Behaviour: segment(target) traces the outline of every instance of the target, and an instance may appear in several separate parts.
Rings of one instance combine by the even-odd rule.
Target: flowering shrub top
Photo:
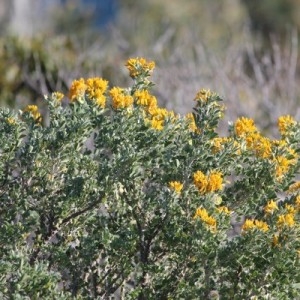
[[[109,87],[109,83],[101,78],[80,79],[73,81],[70,89],[68,106],[62,103],[66,97],[58,92],[44,98],[48,106],[48,120],[43,121],[37,106],[29,106],[18,115],[9,110],[1,109],[0,171],[1,213],[0,235],[1,251],[1,266],[0,294],[3,299],[14,297],[31,298],[53,297],[60,299],[76,297],[80,299],[117,296],[126,299],[206,299],[210,297],[225,299],[254,299],[271,297],[277,299],[293,299],[300,293],[299,250],[300,185],[295,176],[299,169],[299,153],[300,125],[290,116],[282,116],[278,122],[281,139],[273,140],[262,135],[252,119],[241,117],[230,126],[228,136],[220,137],[215,130],[224,110],[221,97],[203,88],[196,94],[194,111],[183,117],[158,106],[158,102],[150,90],[153,85],[149,78],[155,64],[142,58],[128,60],[126,65],[134,82],[130,88]],[[238,233],[231,235],[232,218],[245,218]]]

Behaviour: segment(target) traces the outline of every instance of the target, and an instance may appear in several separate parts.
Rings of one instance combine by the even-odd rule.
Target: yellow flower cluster
[[[212,140],[213,152],[214,153],[220,152],[223,148],[224,150],[224,144],[225,144],[231,139],[228,137],[217,137]]]
[[[258,157],[266,159],[270,159],[270,161],[274,163],[275,171],[275,176],[277,180],[281,180],[285,174],[289,171],[291,165],[295,164],[296,160],[298,156],[295,151],[288,146],[286,141],[282,140],[273,140],[273,141],[266,137],[262,136],[256,127],[253,120],[245,117],[241,117],[235,122],[234,127],[234,131],[237,137],[243,139],[245,143],[247,149],[252,151]],[[285,125],[288,121],[287,122],[284,117],[281,122],[281,127],[286,129]],[[221,146],[218,145],[218,141],[216,141],[216,149]]]
[[[138,90],[134,92],[134,96],[136,104],[146,108],[148,109],[152,109],[157,107],[157,101],[156,97],[152,95],[146,90]]]
[[[208,184],[208,181],[206,176],[203,172],[199,171],[198,171],[193,174],[193,178],[195,186],[197,187],[200,193],[204,194],[206,192],[206,188]]]
[[[298,181],[293,184],[289,186],[288,193],[292,193],[297,192],[300,190],[300,181]]]
[[[33,118],[37,123],[40,123],[42,119],[42,117],[39,111],[38,112],[38,107],[35,105],[29,105],[22,111],[25,112],[29,112]]]
[[[201,194],[204,194],[214,192],[222,189],[223,180],[223,176],[221,172],[213,171],[207,176],[202,172],[198,171],[193,174],[193,180],[195,185],[198,189]]]
[[[235,134],[239,137],[243,137],[249,134],[251,134],[257,132],[257,128],[254,123],[254,120],[249,118],[243,117],[239,118],[238,118],[234,124],[234,130]]]
[[[278,207],[275,201],[274,200],[270,200],[264,208],[264,212],[267,214],[271,214],[276,210],[278,210]]]
[[[155,63],[152,61],[147,61],[146,59],[136,57],[138,58],[132,58],[127,61],[125,65],[128,70],[130,75],[133,79],[143,74],[145,75],[149,75],[149,73],[151,73],[155,67]]]
[[[78,99],[79,99],[83,98],[86,90],[86,86],[85,81],[83,78],[79,78],[81,79],[75,80],[73,81],[69,90],[69,98],[71,101],[75,101]]]
[[[290,214],[291,213],[292,214],[296,214],[296,208],[293,206],[289,204],[286,204],[285,207],[286,211]]]
[[[219,213],[223,213],[227,215],[230,215],[232,212],[227,208],[229,207],[223,206],[218,206],[220,207],[216,207],[217,212]]]
[[[148,113],[150,117],[151,118],[146,118],[146,122],[150,122],[152,128],[158,130],[162,130],[164,126],[165,120],[168,118],[175,119],[175,115],[173,111],[169,111],[166,109],[153,106],[148,108]]]
[[[221,172],[214,171],[210,173],[208,177],[208,184],[206,188],[206,190],[209,192],[213,192],[222,189],[223,180],[223,176]]]
[[[270,158],[272,154],[272,144],[269,138],[264,137],[260,134],[256,132],[254,132],[249,134],[246,138],[246,142],[247,148],[253,150],[257,157],[266,158]]]
[[[272,242],[273,246],[278,246],[279,244],[279,234],[277,234],[273,235],[273,237]]]
[[[280,239],[282,242],[282,240],[286,239],[285,230],[281,230],[284,229],[291,228],[295,226],[296,223],[295,216],[300,209],[300,196],[297,196],[295,200],[295,204],[294,205],[288,204],[285,205],[285,209],[286,213],[282,214],[281,214],[277,217],[277,221],[276,224],[278,229],[277,233],[273,236],[273,240],[272,242],[273,246],[277,246],[280,247],[285,244],[280,242]]]
[[[280,242],[280,241],[284,240],[287,238],[285,229],[294,227],[296,223],[295,217],[297,213],[300,209],[300,196],[297,196],[295,199],[294,205],[290,204],[285,204],[285,213],[281,214],[277,216],[277,223],[276,221],[277,230],[276,234],[273,235],[273,240],[272,242],[273,246],[277,246],[280,247],[285,244]],[[273,213],[276,208],[277,211],[278,207],[275,203],[270,203],[272,202],[271,200],[265,208],[265,212],[266,212],[266,208],[268,205],[270,209],[270,213]]]
[[[134,100],[132,96],[128,94],[125,93],[124,89],[117,87],[113,87],[109,92],[110,97],[111,95],[112,101],[112,105],[114,109],[118,109],[130,107],[132,105],[133,105]]]
[[[94,77],[96,78],[90,78],[86,80],[85,81],[82,77],[78,80],[74,80],[71,85],[69,92],[69,98],[72,102],[77,101],[83,101],[85,95],[92,101],[96,103],[99,107],[104,108],[105,106],[106,98],[104,94],[106,90],[108,85],[108,81],[98,77]]]
[[[269,230],[269,227],[267,223],[263,221],[251,219],[246,219],[242,227],[242,231],[248,231],[253,229],[257,229],[261,231],[265,232]]]
[[[278,216],[277,225],[279,228],[286,227],[293,227],[295,224],[294,215],[293,211],[292,213],[283,214]]]
[[[60,92],[53,92],[51,96],[52,96],[52,98],[59,102],[64,98],[64,94]]]
[[[278,128],[281,135],[284,136],[287,134],[288,134],[289,130],[296,124],[296,122],[290,115],[286,115],[278,118]]]
[[[183,184],[181,182],[177,181],[173,181],[169,182],[169,187],[179,194],[183,188]]]
[[[168,111],[167,109],[158,107],[157,105],[157,101],[156,97],[152,95],[146,90],[136,90],[133,95],[134,101],[136,105],[141,106],[144,110],[145,121],[154,129],[158,130],[162,130],[163,129],[166,118],[176,119],[175,115],[173,111]]]
[[[300,195],[298,195],[295,199],[295,205],[296,209],[300,212]]]
[[[215,218],[209,215],[206,209],[204,208],[197,208],[196,212],[194,216],[194,219],[199,218],[207,225],[208,225],[209,228],[213,230],[216,230],[217,223]]]
[[[272,161],[274,162],[275,170],[275,174],[276,178],[280,181],[283,177],[289,170],[292,165],[296,164],[298,158],[298,154],[296,153],[294,149],[290,148],[285,140],[273,140],[272,143],[273,153],[273,157]]]
[[[209,89],[200,89],[202,90],[198,91],[194,99],[194,101],[199,101],[204,103],[208,101],[208,99],[214,95]]]
[[[281,180],[284,175],[289,171],[290,166],[294,164],[294,160],[293,159],[289,159],[284,156],[280,155],[280,156],[275,157],[275,159],[273,160],[275,164],[275,175],[278,180]]]
[[[282,233],[283,232],[279,232],[279,233],[274,234],[272,240],[272,245],[275,247],[282,248],[280,247],[284,246],[288,237],[287,235]],[[297,250],[297,254],[299,257],[300,253],[300,250]]]
[[[186,114],[185,118],[189,125],[189,129],[191,132],[195,132],[199,133],[200,131],[195,122],[195,119],[193,113],[190,113]]]
[[[286,140],[282,140],[282,139],[280,140],[273,140],[272,142],[272,146],[274,149],[276,153],[282,153],[289,156],[293,156],[295,159],[298,155],[295,150],[290,147],[289,146]]]
[[[7,119],[6,117],[6,122],[10,125],[15,125],[16,124],[16,120],[14,118],[10,117],[8,117]]]
[[[105,106],[106,99],[104,94],[106,90],[109,82],[101,78],[95,77],[97,78],[90,78],[86,80],[86,93],[89,98],[90,99],[96,103],[99,107],[104,108]]]

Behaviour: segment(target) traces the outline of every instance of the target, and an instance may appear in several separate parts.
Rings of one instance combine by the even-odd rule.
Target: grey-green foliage
[[[272,228],[267,234],[258,230],[237,237],[231,241],[227,239],[227,233],[230,228],[230,216],[216,212],[217,199],[223,199],[223,204],[239,213],[262,218],[261,206],[278,192],[287,188],[293,180],[293,175],[299,166],[298,162],[287,172],[285,180],[279,182],[274,179],[274,162],[257,157],[250,150],[239,156],[236,145],[231,140],[221,152],[214,151],[213,140],[218,136],[215,130],[221,115],[222,108],[219,96],[213,95],[204,101],[198,101],[193,115],[198,131],[191,130],[186,118],[177,118],[167,113],[162,131],[152,128],[149,112],[135,102],[132,107],[111,109],[108,96],[107,109],[100,108],[86,95],[66,106],[60,104],[53,95],[45,99],[49,114],[49,123],[39,124],[30,113],[15,114],[9,110],[0,109],[0,246],[1,273],[0,284],[3,298],[57,299],[74,297],[80,299],[107,298],[117,295],[126,299],[204,299],[217,293],[226,299],[239,299],[254,296],[278,296],[282,288],[285,292],[281,299],[289,299],[298,292],[294,284],[300,282],[297,268],[299,261],[294,257],[300,240],[294,237],[298,229],[287,230],[284,252],[279,248],[272,249]],[[212,170],[218,170],[225,176],[239,176],[237,181],[214,193],[200,194],[193,183],[193,173],[199,170],[208,173]],[[197,207],[204,207],[216,220],[218,224],[215,231],[200,220],[194,219]],[[149,85],[148,79],[138,77],[133,88],[126,90],[133,97],[137,89],[142,90]],[[170,187],[171,180],[183,183],[183,190],[179,194]],[[299,130],[297,126],[292,144],[298,152]],[[236,138],[232,129],[231,138]]]
[[[0,286],[0,295],[1,299],[64,299],[69,298],[71,294],[63,291],[60,287],[62,278],[59,273],[51,270],[48,263],[40,261],[33,264],[29,264],[28,257],[30,256],[30,252],[27,246],[19,247],[14,249],[11,247],[10,251],[6,254],[1,256],[1,264],[0,269],[1,273]]]

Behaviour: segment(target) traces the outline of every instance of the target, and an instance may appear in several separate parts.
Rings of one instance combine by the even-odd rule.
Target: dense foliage
[[[229,126],[228,136],[220,137],[217,132],[218,121],[223,117],[224,106],[221,98],[208,90],[201,89],[194,98],[195,110],[183,117],[159,107],[151,91],[153,84],[149,78],[156,64],[141,58],[127,60],[126,66],[134,83],[130,88],[111,87],[103,78],[80,79],[73,81],[68,96],[55,92],[46,97],[47,116],[43,119],[36,105],[31,105],[18,113],[7,109],[0,109],[0,195],[1,199],[0,222],[0,295],[2,299],[68,299],[74,297],[79,299],[108,298],[113,295],[128,299],[267,299],[295,299],[300,293],[299,253],[300,184],[295,177],[299,170],[299,156],[300,124],[290,116],[281,116],[277,122],[281,138],[277,140],[263,136],[252,120],[243,116]],[[241,221],[241,228],[232,234],[232,220]]]

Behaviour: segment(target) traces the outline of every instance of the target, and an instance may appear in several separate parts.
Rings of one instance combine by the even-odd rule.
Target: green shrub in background
[[[1,105],[17,108],[23,107],[27,104],[35,104],[41,100],[45,94],[49,94],[54,91],[59,90],[65,92],[68,88],[70,78],[74,78],[80,74],[88,74],[94,72],[94,65],[101,65],[101,69],[98,73],[106,72],[106,64],[102,63],[101,56],[94,45],[92,50],[84,50],[77,39],[65,36],[56,36],[50,39],[46,39],[43,37],[36,37],[29,39],[23,39],[11,36],[0,38],[0,68],[1,72],[0,79],[0,101]],[[58,54],[53,56],[53,51]],[[110,72],[105,73],[110,77]],[[80,58],[78,52],[81,52]]]
[[[182,117],[157,105],[157,100],[151,93],[152,83],[149,78],[156,64],[143,58],[129,59],[126,64],[134,83],[130,88],[111,87],[103,78],[80,79],[73,81],[68,96],[55,92],[44,98],[48,108],[47,121],[43,120],[37,106],[31,105],[18,114],[8,109],[1,109],[0,170],[1,219],[0,228],[1,259],[0,294],[2,299],[68,299],[72,298],[85,299],[117,297],[127,299],[294,299],[300,296],[299,246],[300,183],[294,179],[299,169],[299,153],[300,124],[290,116],[280,116],[278,123],[281,139],[273,140],[262,135],[251,119],[244,117],[237,119],[229,128],[228,136],[222,138],[215,132],[224,110],[221,97],[207,90],[201,90],[196,94],[194,112]],[[238,220],[244,218],[239,233],[230,234],[233,215]]]
[[[272,35],[277,34],[277,36],[282,36],[286,35],[288,31],[292,28],[299,30],[300,25],[299,18],[299,11],[300,13],[298,2],[295,0],[283,1],[285,0],[274,0],[258,1],[242,0],[241,2],[245,7],[250,18],[253,31],[261,35],[268,40]]]

